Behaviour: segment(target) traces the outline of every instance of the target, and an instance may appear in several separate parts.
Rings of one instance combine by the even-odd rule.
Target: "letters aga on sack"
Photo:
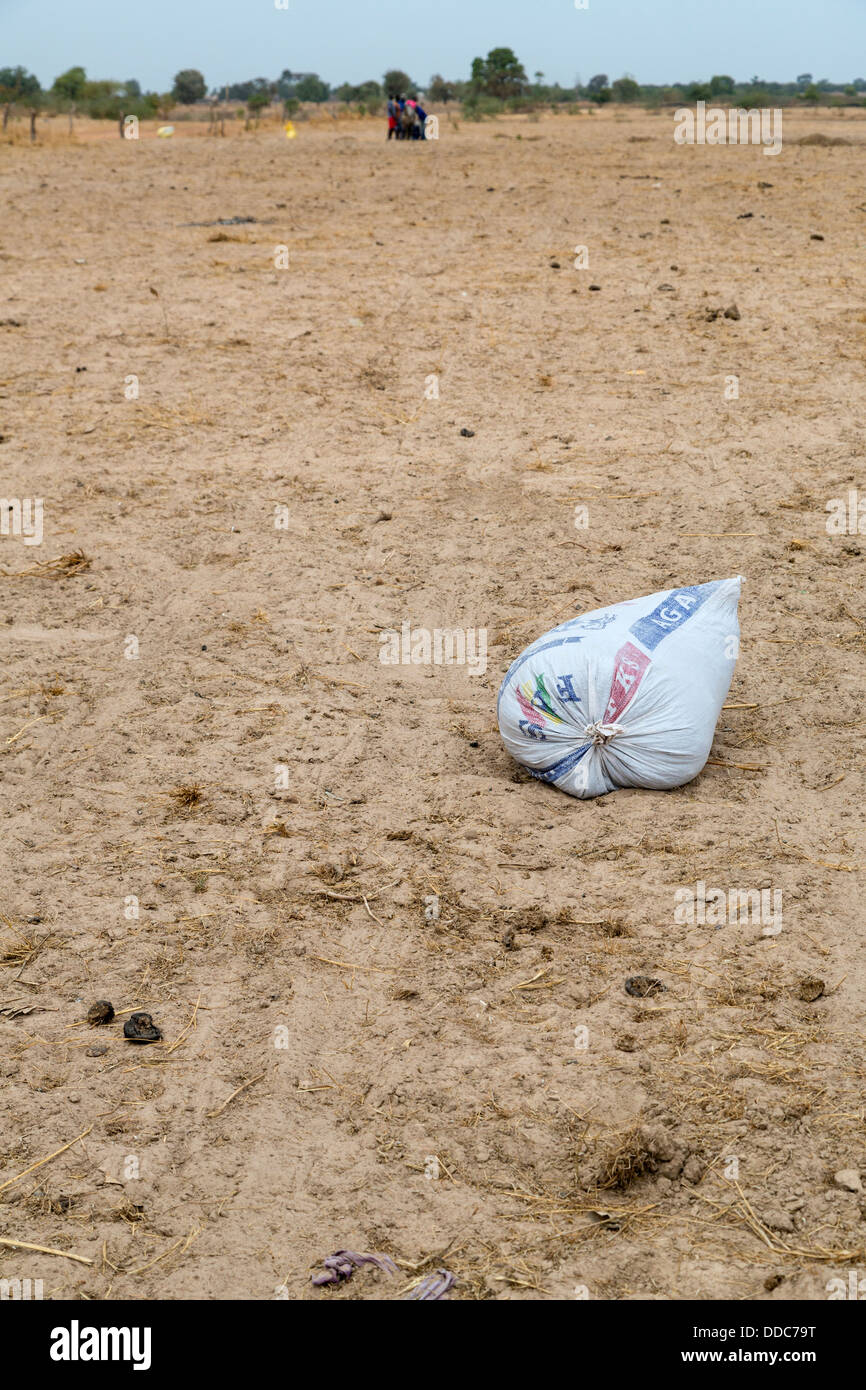
[[[738,606],[742,577],[664,591],[597,610],[569,621],[538,638],[511,665],[499,691],[497,710],[500,731],[508,751],[534,775],[579,798],[592,798],[622,787],[668,789],[687,783],[701,771],[710,752],[716,723],[732,678],[739,642]]]

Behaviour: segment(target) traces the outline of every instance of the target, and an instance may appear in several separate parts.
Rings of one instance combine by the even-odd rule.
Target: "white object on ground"
[[[534,775],[579,798],[592,798],[622,787],[668,789],[687,783],[701,771],[709,754],[719,713],[730,686],[739,646],[738,601],[743,580],[739,577],[668,590],[590,612],[567,622],[538,638],[511,665],[502,683],[496,705],[500,731],[508,751]]]

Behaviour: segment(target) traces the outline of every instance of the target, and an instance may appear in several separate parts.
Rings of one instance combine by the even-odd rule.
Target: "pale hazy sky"
[[[627,72],[644,82],[705,79],[714,73],[788,81],[805,71],[841,82],[866,76],[866,0],[589,0],[589,9],[577,10],[573,0],[288,0],[288,9],[277,9],[275,0],[0,0],[0,66],[23,64],[47,87],[59,72],[80,63],[92,78],[138,79],[144,89],[168,90],[176,71],[186,66],[201,69],[209,87],[260,76],[277,77],[282,70],[315,71],[333,84],[379,78],[387,67],[400,67],[422,84],[436,71],[450,78],[467,77],[472,58],[500,45],[513,47],[530,75],[541,69],[547,80],[569,85],[603,71],[612,79]]]

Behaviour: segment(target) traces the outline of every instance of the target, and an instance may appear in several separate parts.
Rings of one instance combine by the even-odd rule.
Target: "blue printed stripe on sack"
[[[653,651],[666,636],[686,622],[724,581],[717,581],[699,586],[689,586],[673,591],[650,613],[639,619],[630,627],[629,632],[636,637],[648,651]]]
[[[590,749],[592,745],[588,743],[573,751],[555,763],[543,769],[528,769],[532,777],[547,782],[555,782],[572,770],[582,759]]]

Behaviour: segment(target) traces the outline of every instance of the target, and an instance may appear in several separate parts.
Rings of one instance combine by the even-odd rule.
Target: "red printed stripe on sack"
[[[516,688],[515,692],[517,701],[526,719],[531,723],[537,727],[543,727],[545,723],[545,718],[526,698],[520,690]]]
[[[616,655],[614,672],[610,694],[604,717],[605,724],[615,722],[628,706],[636,693],[642,679],[651,663],[651,658],[628,641]]]

